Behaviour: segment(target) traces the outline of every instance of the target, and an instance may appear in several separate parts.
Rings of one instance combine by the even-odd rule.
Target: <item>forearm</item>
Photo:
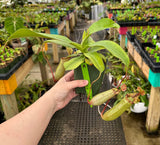
[[[17,115],[6,122],[0,125],[0,144],[3,142],[4,145],[7,144],[26,145],[24,144],[28,145],[37,144],[42,135],[46,128],[51,118],[55,112],[56,110],[56,108],[52,94],[49,93],[51,92],[48,92],[33,104],[29,107]]]
[[[0,144],[3,143],[3,145],[34,145],[38,144],[38,143],[48,124],[51,118],[56,111],[66,106],[72,98],[73,98],[77,95],[74,90],[74,88],[79,87],[83,87],[87,85],[89,81],[81,80],[73,80],[74,76],[74,71],[72,71],[68,73],[62,78],[43,96],[33,104],[23,111],[14,117],[0,125]]]

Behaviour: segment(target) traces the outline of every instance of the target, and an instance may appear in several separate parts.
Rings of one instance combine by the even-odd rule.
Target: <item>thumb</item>
[[[83,87],[87,85],[88,83],[88,81],[86,80],[74,80],[69,82],[68,81],[68,85],[70,89],[73,89],[77,87]]]

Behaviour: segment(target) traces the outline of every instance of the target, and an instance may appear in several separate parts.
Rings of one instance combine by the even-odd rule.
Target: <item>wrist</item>
[[[53,94],[55,94],[53,92],[49,90],[50,91],[48,91],[43,95],[45,95],[45,99],[49,100],[48,101],[48,104],[45,105],[50,105],[50,107],[52,111],[53,115],[57,110],[57,106],[55,98]]]

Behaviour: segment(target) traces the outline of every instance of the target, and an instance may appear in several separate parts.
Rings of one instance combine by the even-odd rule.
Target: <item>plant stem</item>
[[[54,82],[57,82],[55,79],[52,69],[52,68],[49,62],[47,57],[45,55],[42,49],[42,54],[45,59],[46,60],[51,72],[52,76]]]
[[[101,117],[102,117],[105,110],[110,100],[110,98],[106,103],[106,104],[101,113]]]
[[[99,80],[100,76],[101,78],[101,73],[100,71],[99,75],[96,80],[94,80],[91,84],[91,85],[88,96],[87,95],[87,100],[88,104],[90,104],[89,100],[90,94],[92,87],[93,84],[98,80]]]

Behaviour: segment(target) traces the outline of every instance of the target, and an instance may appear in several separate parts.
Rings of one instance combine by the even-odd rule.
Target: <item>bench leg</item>
[[[10,94],[12,95],[0,95],[0,97],[2,105],[6,120],[7,120],[16,115],[19,111],[18,110],[17,103],[15,95],[15,93]]]
[[[160,88],[158,87],[154,88],[156,87],[151,87],[151,92],[149,101],[148,114],[147,112],[146,128],[148,133],[156,132],[158,128],[159,124],[160,116]]]

